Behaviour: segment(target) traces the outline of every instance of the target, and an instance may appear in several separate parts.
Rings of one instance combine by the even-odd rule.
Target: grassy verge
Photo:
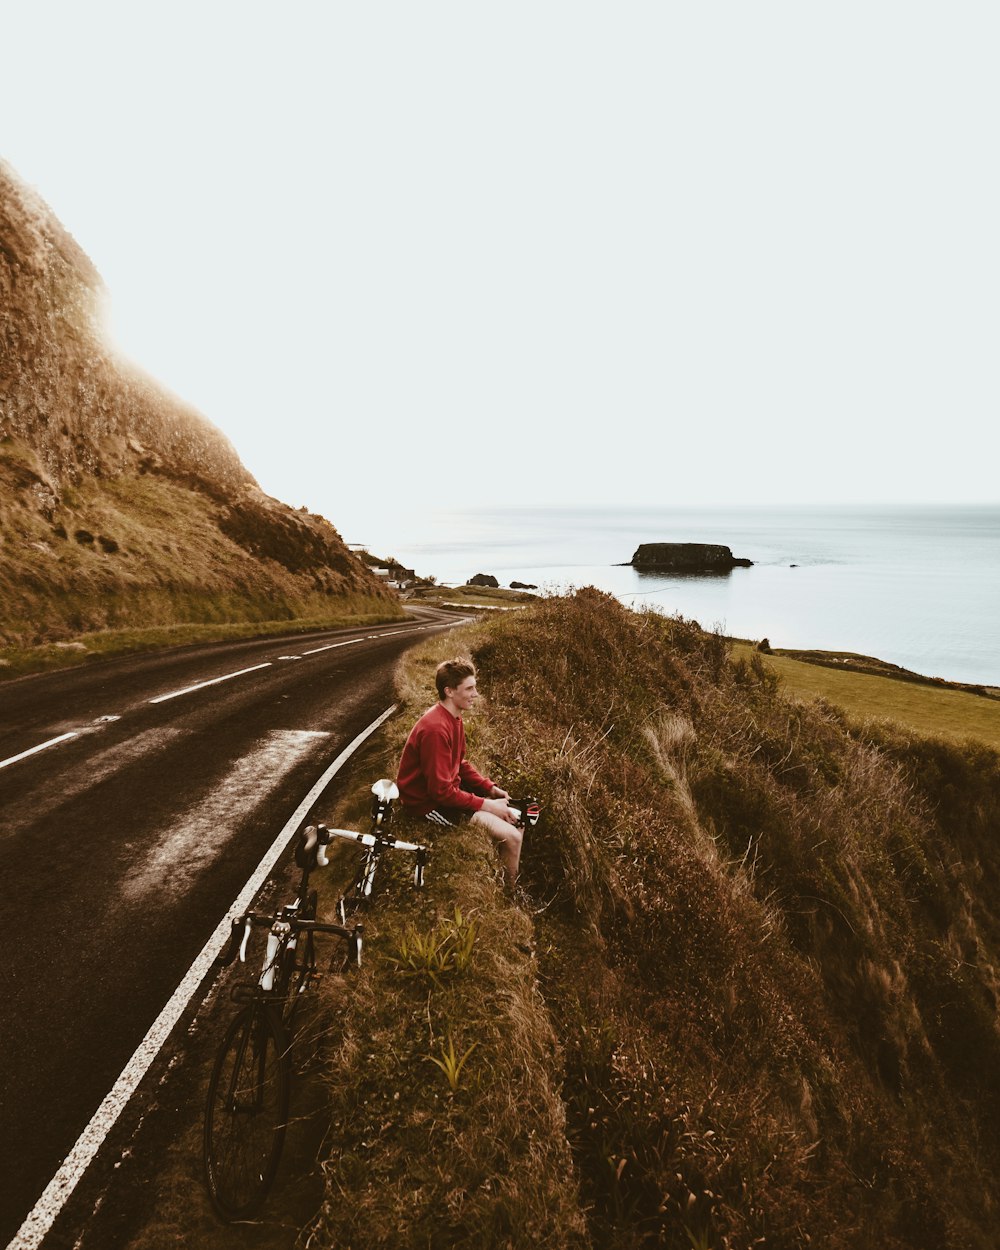
[[[507,608],[524,606],[537,601],[539,596],[533,593],[500,587],[496,588],[463,585],[454,587],[437,587],[421,588],[413,592],[411,597],[418,600],[443,606],[461,606],[494,608],[501,607]]]
[[[252,490],[230,499],[219,485],[159,472],[127,471],[55,487],[32,452],[8,440],[0,442],[0,652],[8,670],[25,671],[62,662],[66,653],[118,648],[176,626],[227,627],[186,637],[240,636],[243,625],[266,633],[277,623],[341,622],[372,615],[391,620],[400,610],[395,594],[379,582],[345,547],[331,525],[318,516],[291,509]]]
[[[373,601],[365,606],[376,610],[347,611],[327,617],[266,621],[234,621],[218,623],[162,625],[139,629],[115,629],[79,634],[69,642],[40,644],[32,647],[0,647],[0,680],[28,674],[62,669],[120,655],[194,644],[312,632],[317,630],[367,626],[399,620],[404,614],[385,601]]]
[[[773,654],[761,656],[764,665],[779,676],[785,689],[797,697],[805,699],[825,699],[859,720],[886,719],[908,727],[921,734],[944,737],[957,742],[972,737],[1000,750],[1000,700],[989,699],[961,690],[904,681],[891,677],[843,670]],[[749,643],[733,643],[733,653],[748,660],[754,651]]]
[[[328,1086],[333,1102],[330,1145],[321,1165],[326,1190],[317,1216],[302,1234],[300,1245],[411,1248],[577,1247],[586,1244],[559,1086],[556,1037],[538,984],[530,918],[504,898],[495,856],[485,837],[466,829],[435,838],[431,825],[409,825],[409,836],[433,843],[426,890],[416,894],[409,885],[410,863],[393,864],[366,926],[366,964],[338,1016],[343,1042],[328,1063]],[[379,775],[391,775],[411,721],[425,708],[441,641],[410,651],[402,671],[403,707],[381,742],[355,771],[360,799],[334,813],[337,819],[364,823],[368,784]],[[328,882],[323,907],[332,908],[336,891]]]

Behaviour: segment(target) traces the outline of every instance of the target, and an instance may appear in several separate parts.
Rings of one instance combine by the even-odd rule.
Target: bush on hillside
[[[491,708],[475,748],[549,798],[546,823],[525,856],[530,890],[549,905],[538,924],[551,938],[542,973],[568,1058],[566,1091],[595,1244],[602,1246],[800,1244],[934,1246],[991,1244],[991,1208],[998,1198],[1000,1049],[996,1012],[998,851],[988,832],[997,828],[1000,776],[995,753],[851,730],[837,712],[788,702],[759,660],[729,662],[725,640],[683,620],[630,612],[595,590],[549,601],[515,622],[497,621],[474,653]],[[585,938],[586,961],[568,955]]]

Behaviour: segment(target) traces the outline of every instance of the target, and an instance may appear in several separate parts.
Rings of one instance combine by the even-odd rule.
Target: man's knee
[[[499,840],[519,848],[521,844],[523,835],[521,829],[497,816],[490,813],[479,811],[473,815],[471,823],[479,825],[484,828],[494,839]]]

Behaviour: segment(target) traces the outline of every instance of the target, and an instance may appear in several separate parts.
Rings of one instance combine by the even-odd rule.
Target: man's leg
[[[497,816],[479,810],[471,818],[471,824],[477,824],[486,829],[490,836],[498,842],[498,850],[507,889],[512,892],[517,878],[523,834],[521,829]]]

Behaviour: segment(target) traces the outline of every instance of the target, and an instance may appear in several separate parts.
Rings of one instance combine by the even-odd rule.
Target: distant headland
[[[754,561],[744,558],[734,557],[730,547],[719,544],[685,543],[668,543],[641,543],[628,563],[637,570],[654,572],[711,573],[727,572],[736,567],[752,567]]]

